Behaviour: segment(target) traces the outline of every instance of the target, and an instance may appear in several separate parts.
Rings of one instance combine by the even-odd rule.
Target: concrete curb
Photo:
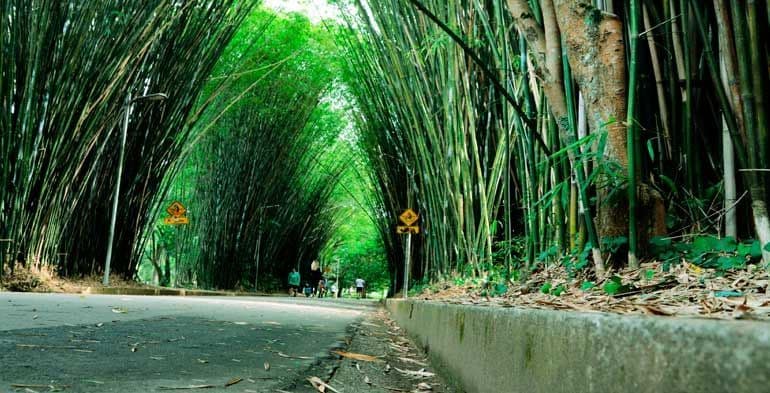
[[[748,321],[723,321],[551,311],[547,310],[492,308],[450,305],[420,301],[387,300],[386,306],[396,322],[408,332],[429,354],[435,365],[441,369],[451,382],[467,392],[581,393],[586,392],[715,392],[770,392],[770,323]]]
[[[145,288],[121,287],[88,287],[78,293],[83,294],[124,295],[147,296],[271,296],[268,294],[263,293],[245,292],[223,291],[199,290],[157,287]]]

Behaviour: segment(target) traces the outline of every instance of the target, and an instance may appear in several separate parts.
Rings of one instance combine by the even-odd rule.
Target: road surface
[[[372,304],[298,298],[194,297],[159,297],[0,293],[0,392],[28,391],[101,392],[146,392],[185,388],[177,391],[234,392],[271,392],[306,383],[305,378],[325,372],[329,350],[344,340],[349,325],[371,310]],[[227,382],[237,382],[226,388]]]

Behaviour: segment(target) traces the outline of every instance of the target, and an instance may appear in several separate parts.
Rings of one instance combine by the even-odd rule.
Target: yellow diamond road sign
[[[418,214],[414,212],[411,208],[409,208],[404,211],[399,217],[400,221],[406,225],[407,226],[412,226],[419,218]]]
[[[165,210],[173,217],[182,217],[187,211],[185,207],[181,202],[175,201]]]

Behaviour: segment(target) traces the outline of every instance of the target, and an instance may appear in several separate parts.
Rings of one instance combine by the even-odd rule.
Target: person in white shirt
[[[365,280],[361,279],[362,278],[358,278],[355,280],[356,292],[359,298],[365,298],[365,287],[366,283]]]

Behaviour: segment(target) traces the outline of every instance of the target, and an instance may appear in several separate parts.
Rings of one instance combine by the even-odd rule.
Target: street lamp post
[[[256,293],[258,282],[259,272],[259,268],[261,256],[261,241],[263,233],[263,218],[265,210],[271,208],[280,207],[280,205],[272,205],[268,206],[261,206],[260,209],[259,227],[258,236],[255,252],[255,271],[254,290]]]
[[[339,294],[341,293],[340,281],[340,261],[339,257],[335,257],[337,263],[337,267],[336,282],[337,292],[335,293],[335,297],[340,298]]]
[[[122,127],[121,140],[118,165],[111,217],[108,245],[103,280],[103,285],[108,286],[113,245],[119,197],[123,168],[125,152],[125,147],[127,136],[131,107],[136,102],[144,100],[151,101],[160,101],[169,98],[165,93],[155,93],[132,98],[128,94],[124,108],[124,115]]]

